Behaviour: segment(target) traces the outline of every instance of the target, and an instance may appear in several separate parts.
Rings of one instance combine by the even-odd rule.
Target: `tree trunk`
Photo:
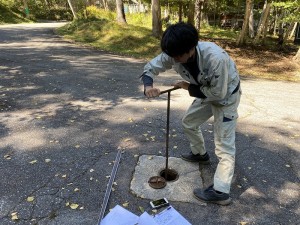
[[[161,11],[160,2],[159,0],[152,0],[152,4],[151,8],[152,12],[152,33],[154,37],[159,38],[161,37],[162,31],[161,15]]]
[[[179,22],[182,22],[182,13],[183,9],[182,11],[183,6],[182,1],[179,1],[178,4],[178,14]]]
[[[71,0],[68,0],[68,3],[72,12],[74,20],[75,19],[77,19],[77,17],[72,5]]]
[[[294,29],[295,25],[297,25],[297,23],[295,22],[293,23],[291,23],[286,31],[286,33],[285,33],[283,41],[286,42],[287,41],[289,36],[293,29]]]
[[[193,24],[194,24],[195,9],[195,5],[193,1],[194,0],[190,0],[189,3],[188,19],[188,23]]]
[[[251,11],[251,7],[253,0],[246,0],[246,6],[244,20],[242,29],[237,40],[237,45],[239,46],[245,43],[245,39],[247,34],[247,29],[249,24],[249,20]]]
[[[290,40],[293,36],[296,30],[297,26],[297,24],[299,23],[295,22],[293,29],[290,34],[289,37]]]
[[[278,25],[278,10],[276,6],[275,11],[275,18],[274,25],[273,36],[277,35],[276,34],[276,30]]]
[[[117,22],[125,24],[127,23],[126,21],[124,9],[124,5],[122,0],[116,0],[116,4],[117,16]]]
[[[107,0],[102,0],[104,9],[106,12],[108,9],[108,5]]]
[[[300,47],[297,53],[294,57],[294,60],[298,61],[299,63],[300,61]]]
[[[259,39],[263,33],[266,28],[268,20],[270,10],[271,6],[271,3],[267,3],[269,2],[266,0],[265,3],[265,7],[264,5],[265,10],[263,10],[261,18],[261,23],[259,27],[258,26],[258,30],[256,36],[254,40],[254,44],[257,44],[259,41]]]
[[[195,27],[200,33],[200,25],[201,17],[201,13],[203,2],[203,0],[196,0],[195,3]]]
[[[249,22],[249,34],[250,38],[254,38],[255,34],[254,33],[254,22],[253,13],[253,9],[254,5],[252,1],[250,8],[251,7],[250,11]]]

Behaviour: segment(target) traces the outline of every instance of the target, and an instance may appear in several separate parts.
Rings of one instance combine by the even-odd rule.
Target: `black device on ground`
[[[159,199],[152,201],[150,201],[150,204],[153,209],[158,209],[165,206],[169,206],[169,203],[167,199],[165,198],[161,198],[163,199]]]

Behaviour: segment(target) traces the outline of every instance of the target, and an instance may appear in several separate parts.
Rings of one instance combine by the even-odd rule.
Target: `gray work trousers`
[[[238,116],[237,109],[240,101],[241,91],[239,90],[223,101],[219,102],[206,102],[201,99],[195,99],[191,106],[187,110],[182,120],[183,128],[186,135],[190,143],[190,147],[193,154],[205,154],[206,152],[204,140],[200,126],[211,117],[214,116],[214,133],[215,153],[219,160],[214,176],[214,189],[225,193],[229,193],[233,175],[234,174],[235,158],[236,151],[235,144],[235,138],[236,124]]]

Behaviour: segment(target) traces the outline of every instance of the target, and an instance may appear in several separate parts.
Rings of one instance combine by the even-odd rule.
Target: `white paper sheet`
[[[146,211],[140,216],[138,216],[125,209],[118,205],[117,205],[108,213],[100,223],[99,225],[193,225],[190,223],[179,213],[171,206],[170,206],[158,214],[154,216],[149,215]]]
[[[193,225],[190,223],[180,214],[171,206],[169,206],[169,207],[160,213],[154,216],[154,221],[159,225]]]
[[[100,223],[100,225],[134,225],[138,223],[139,217],[129,211],[118,205],[116,205],[104,218]]]

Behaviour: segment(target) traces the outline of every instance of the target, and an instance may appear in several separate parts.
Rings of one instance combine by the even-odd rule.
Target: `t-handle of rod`
[[[182,87],[173,87],[175,88],[168,89],[160,92],[160,94],[162,94],[170,92],[181,88]]]

